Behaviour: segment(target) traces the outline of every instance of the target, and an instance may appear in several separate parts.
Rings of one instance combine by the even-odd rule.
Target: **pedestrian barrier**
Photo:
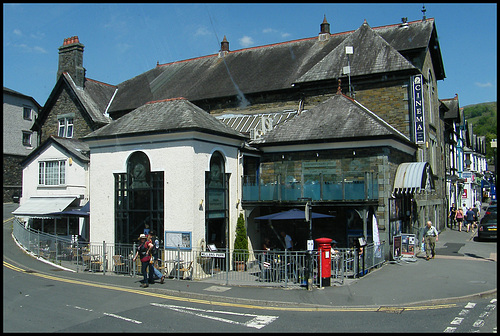
[[[254,250],[250,252],[243,252],[225,249],[210,251],[194,248],[187,250],[178,248],[176,249],[160,249],[160,257],[155,266],[165,277],[178,280],[194,280],[205,281],[217,284],[234,285],[271,286],[289,288],[307,287],[309,283],[323,288],[322,277],[318,272],[321,267],[321,259],[316,251],[294,251]],[[138,258],[134,263],[133,259],[136,249],[136,244],[83,243],[71,238],[53,235],[27,228],[16,218],[13,223],[13,234],[18,243],[26,250],[37,256],[78,272],[88,272],[134,276],[141,274],[141,263]],[[378,245],[368,244],[363,250],[338,248],[332,255],[331,281],[335,285],[344,285],[345,279],[363,276],[370,270],[385,263],[384,254],[385,242]]]

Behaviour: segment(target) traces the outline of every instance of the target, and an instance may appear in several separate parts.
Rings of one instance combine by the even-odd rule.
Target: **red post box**
[[[318,266],[321,265],[320,274],[322,281],[322,286],[330,286],[331,274],[331,243],[332,239],[328,238],[319,238],[315,239],[318,245],[318,249],[319,253]]]

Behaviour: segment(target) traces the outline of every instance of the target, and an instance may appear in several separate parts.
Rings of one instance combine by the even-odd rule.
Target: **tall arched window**
[[[115,242],[129,244],[135,242],[140,234],[153,230],[155,234],[161,238],[163,237],[164,227],[163,205],[164,193],[163,172],[151,172],[150,163],[149,159],[145,153],[139,151],[131,154],[127,161],[127,172],[115,174]]]
[[[206,196],[205,222],[206,228],[205,232],[207,244],[215,244],[218,248],[223,248],[227,247],[228,195],[228,184],[229,174],[225,174],[225,165],[224,158],[220,152],[214,152],[210,161],[210,170],[206,172],[205,184]]]
[[[429,123],[431,124],[435,124],[434,115],[434,109],[435,91],[434,80],[432,74],[432,73],[429,69],[428,82],[428,97],[429,105],[428,103],[429,119]]]

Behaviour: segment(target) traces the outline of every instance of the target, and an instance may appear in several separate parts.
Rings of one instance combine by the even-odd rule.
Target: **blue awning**
[[[59,212],[50,213],[50,215],[65,216],[69,216],[67,215],[73,216],[77,216],[84,217],[89,216],[90,206],[90,202],[87,202],[82,208],[78,209],[71,209]]]

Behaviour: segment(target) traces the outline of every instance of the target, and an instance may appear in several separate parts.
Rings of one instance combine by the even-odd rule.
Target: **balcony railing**
[[[281,175],[276,175],[274,181],[266,183],[262,181],[258,184],[243,180],[243,201],[296,201],[300,199],[307,198],[316,201],[342,201],[369,200],[378,199],[378,182],[376,173],[370,172],[345,172],[334,177],[320,174],[318,179],[301,182],[289,178],[284,181]]]

